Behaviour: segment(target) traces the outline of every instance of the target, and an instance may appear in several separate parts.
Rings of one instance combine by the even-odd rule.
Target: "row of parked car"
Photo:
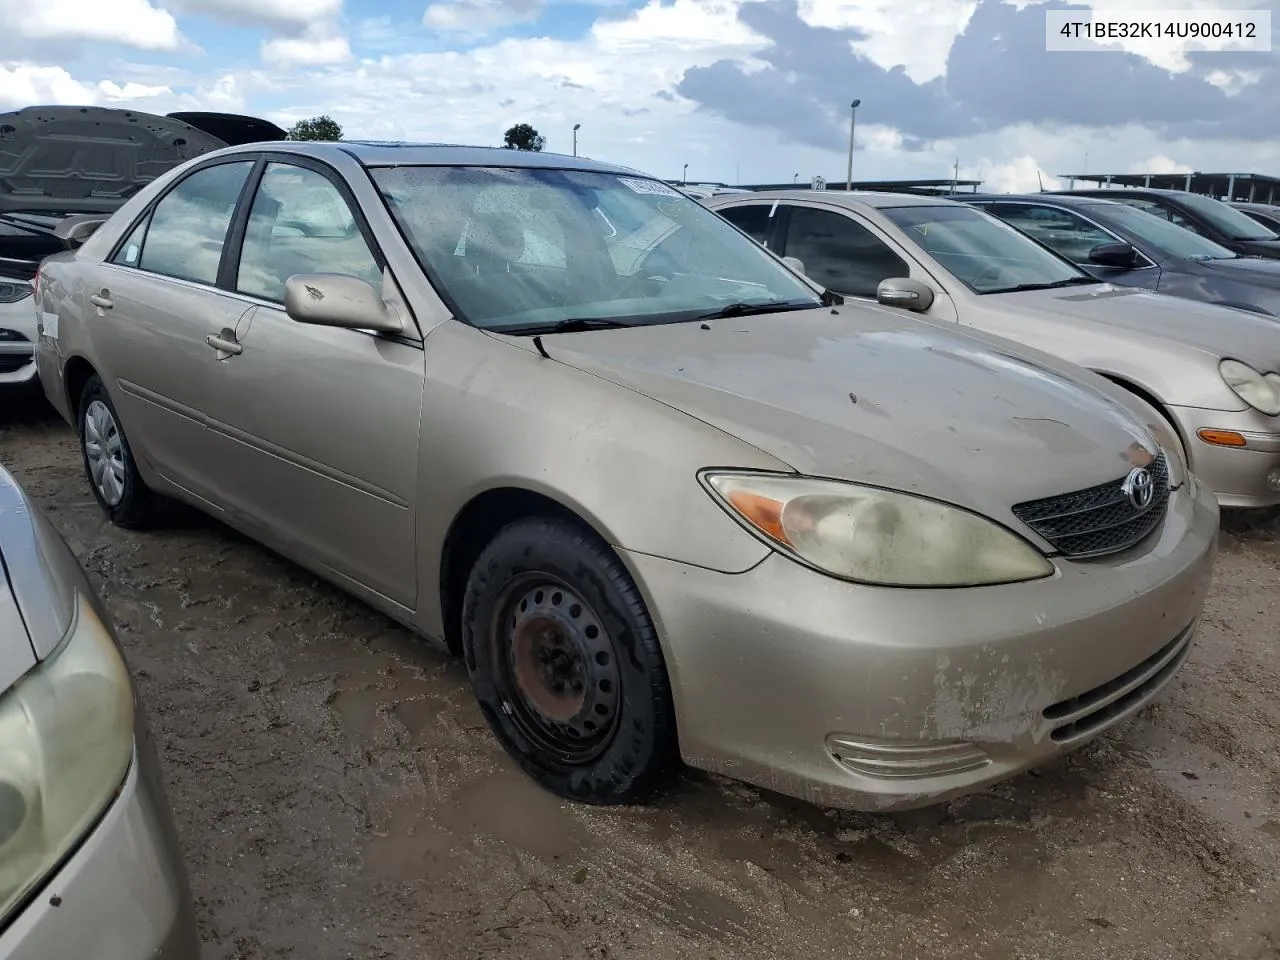
[[[441,145],[199,141],[192,126],[175,119],[92,109],[23,111],[0,119],[0,217],[33,240],[40,257],[9,257],[33,273],[3,324],[30,343],[44,395],[78,433],[89,488],[110,520],[133,529],[155,522],[166,496],[207,511],[462,656],[477,699],[499,742],[540,783],[557,794],[589,803],[624,803],[650,795],[680,761],[823,804],[884,811],[926,805],[978,789],[1077,747],[1149,702],[1186,661],[1211,579],[1221,502],[1249,507],[1280,501],[1280,335],[1257,313],[1103,283],[1048,246],[976,206],[900,195],[720,194],[702,204],[644,173],[588,159]],[[69,914],[129,918],[139,957],[181,939],[190,924],[169,900],[137,885],[181,875],[133,860],[142,877],[102,893],[123,901],[111,915],[66,892],[103,842],[142,843],[164,829],[129,812],[133,771],[147,769],[102,607],[56,537],[20,493],[0,518],[21,519],[1,543],[11,588],[0,598],[0,726],[12,717],[20,736],[0,738],[0,957],[41,936],[56,948],[23,956],[87,954]],[[27,706],[56,696],[46,724]],[[3,616],[11,592],[22,620]]]

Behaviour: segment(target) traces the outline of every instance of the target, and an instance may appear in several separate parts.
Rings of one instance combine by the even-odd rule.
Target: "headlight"
[[[60,649],[0,697],[0,921],[18,906],[62,861],[90,829],[115,796],[127,774],[132,757],[134,720],[132,690],[126,667],[109,633],[82,596],[69,634]]]
[[[830,575],[857,582],[887,586],[958,587],[1027,581],[1050,575],[1055,568],[1039,551],[1010,531],[969,511],[928,499],[851,483],[790,476],[732,473],[707,473],[702,476],[716,497],[755,532],[792,557]]]
[[[33,288],[30,282],[0,279],[0,303],[15,303],[33,295]]]
[[[1251,407],[1268,415],[1280,415],[1280,384],[1274,374],[1266,377],[1246,364],[1233,360],[1223,360],[1220,364],[1220,372],[1223,379],[1233,392]]]

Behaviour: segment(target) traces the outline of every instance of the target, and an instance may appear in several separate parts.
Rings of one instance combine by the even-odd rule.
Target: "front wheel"
[[[87,382],[81,396],[79,408],[78,427],[85,471],[96,500],[112,522],[124,528],[134,529],[146,526],[154,513],[154,496],[141,479],[116,409],[100,377],[93,375]]]
[[[652,791],[675,764],[677,754],[674,713],[670,686],[655,629],[638,590],[618,558],[593,535],[561,520],[531,519],[513,523],[502,530],[482,553],[468,579],[463,608],[463,651],[476,697],[499,741],[535,780],[558,795],[593,804],[627,803]]]

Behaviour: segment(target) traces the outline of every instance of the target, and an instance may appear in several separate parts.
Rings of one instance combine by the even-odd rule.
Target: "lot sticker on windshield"
[[[619,177],[620,182],[637,194],[673,197],[680,197],[681,195],[678,191],[665,184],[653,180]]]

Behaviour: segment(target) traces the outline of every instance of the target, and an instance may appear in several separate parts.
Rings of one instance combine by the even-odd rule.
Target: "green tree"
[[[287,136],[288,140],[311,141],[338,141],[342,139],[343,133],[341,126],[329,116],[323,115],[299,121],[289,130]]]
[[[509,149],[536,151],[542,151],[545,145],[545,137],[539,134],[537,130],[527,123],[520,123],[512,126],[504,134],[504,148]]]

